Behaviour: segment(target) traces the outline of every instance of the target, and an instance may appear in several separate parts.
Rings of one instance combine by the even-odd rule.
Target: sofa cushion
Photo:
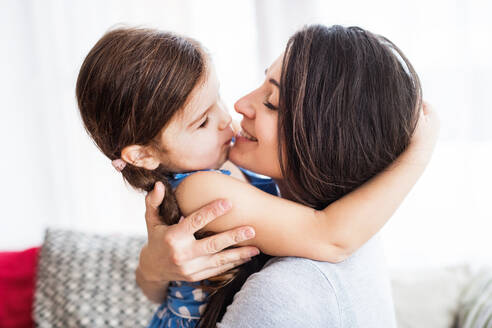
[[[391,273],[392,287],[397,323],[398,328],[448,328],[452,327],[455,321],[459,305],[459,298],[464,286],[467,284],[471,276],[471,271],[468,265],[462,265],[443,268],[410,269],[395,271]]]
[[[39,251],[39,246],[22,251],[14,252],[0,252],[0,327],[5,328],[32,328],[34,325],[32,318],[32,305],[34,293],[36,263]]]
[[[119,235],[102,236],[79,232],[59,230],[47,230],[39,258],[34,305],[34,320],[38,327],[132,327],[145,327],[149,322],[157,305],[149,302],[136,285],[134,272],[137,266],[139,252],[146,239],[142,237]]]
[[[488,328],[492,327],[492,267],[484,268],[474,275],[469,284],[464,289],[460,299],[460,308],[458,312],[458,327],[463,328]]]

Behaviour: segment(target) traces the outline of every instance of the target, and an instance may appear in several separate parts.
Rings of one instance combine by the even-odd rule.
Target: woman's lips
[[[250,134],[243,129],[241,129],[236,136],[236,138],[243,139],[245,139],[252,142],[257,142],[258,140]]]

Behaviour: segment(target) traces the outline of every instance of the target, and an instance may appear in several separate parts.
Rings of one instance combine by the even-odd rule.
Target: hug
[[[131,186],[146,193],[148,242],[141,251],[136,279],[145,295],[160,304],[153,318],[149,318],[149,327],[396,327],[394,311],[379,232],[421,175],[429,160],[437,137],[438,125],[436,115],[423,101],[419,78],[408,59],[390,40],[358,27],[310,25],[292,35],[284,50],[266,70],[264,83],[234,103],[234,110],[243,116],[241,123],[235,123],[220,96],[218,79],[210,54],[197,40],[171,33],[151,29],[121,28],[108,31],[90,51],[80,69],[76,89],[77,100],[84,127],[97,146]]]

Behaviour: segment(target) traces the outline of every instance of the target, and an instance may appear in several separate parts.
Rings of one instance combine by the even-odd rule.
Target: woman
[[[398,49],[389,41],[358,28],[312,26],[297,33],[290,39],[285,52],[268,70],[264,84],[236,103],[236,110],[244,116],[242,125],[252,138],[238,140],[230,153],[230,159],[239,166],[274,177],[283,197],[317,208],[323,208],[372,178],[397,158],[404,149],[409,148],[391,168],[401,171],[401,184],[409,187],[387,186],[398,194],[390,208],[393,212],[422,171],[429,158],[435,139],[432,116],[424,116],[409,147],[410,140],[418,118],[421,101],[419,80],[411,66]],[[338,264],[333,264],[297,259],[276,259],[269,262],[262,272],[251,277],[236,298],[222,320],[222,327],[257,326],[336,326],[340,325],[372,327],[394,326],[389,285],[384,270],[377,238],[374,238],[348,260]],[[159,234],[174,235],[175,240],[181,234],[184,245],[193,243],[193,237],[183,232],[186,222],[180,227],[161,227],[159,233],[155,231],[155,214],[148,212],[149,244],[142,251],[141,264],[137,272],[137,280],[149,297],[156,299],[162,297],[163,277],[170,277],[175,266],[168,268],[168,274],[155,274],[156,270],[149,270],[149,262],[160,263],[158,256],[168,257],[165,252],[155,247]],[[186,188],[197,184],[205,187],[202,192],[209,195],[209,200],[229,196],[216,188],[211,188],[207,175],[194,175],[184,182],[183,191],[177,194],[178,202],[186,214],[204,205],[204,201],[186,193]],[[189,272],[201,271],[201,275],[212,274],[224,269],[224,261],[220,268],[211,268],[209,262],[213,257],[198,256],[190,261]],[[158,203],[162,192],[148,196],[148,205]],[[299,311],[298,299],[303,299],[309,306]],[[240,319],[254,316],[255,321]],[[195,231],[201,227],[195,227],[187,231]],[[368,203],[374,199],[368,194]],[[202,263],[202,271],[197,263]],[[153,276],[159,278],[144,279]]]

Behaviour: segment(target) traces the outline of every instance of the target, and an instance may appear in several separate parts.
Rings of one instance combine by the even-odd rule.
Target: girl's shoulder
[[[279,191],[277,186],[271,178],[257,174],[243,168],[239,168],[245,179],[238,179],[230,174],[229,170],[206,170],[184,173],[176,177],[180,179],[176,185],[175,192],[178,199],[185,199],[191,197],[209,198],[215,196],[217,198],[211,198],[210,201],[220,198],[227,198],[232,193],[245,195],[250,193],[252,189],[257,189],[274,196],[279,196]]]
[[[215,172],[230,176],[231,175],[231,171],[230,170],[222,169],[214,170],[216,169],[206,169],[202,170],[199,170],[186,172],[178,173],[173,173],[168,176],[168,180],[171,185],[173,189],[176,189],[181,182],[186,178],[191,175],[200,172]]]
[[[279,191],[277,186],[273,179],[267,176],[262,175],[248,170],[240,167],[239,168],[246,178],[250,184],[266,192],[275,196],[279,196]]]
[[[259,174],[241,167],[237,166],[233,163],[227,160],[221,168],[231,171],[231,176],[240,180],[241,181],[246,182],[262,190],[275,196],[279,196],[279,191],[276,184],[270,177]]]

